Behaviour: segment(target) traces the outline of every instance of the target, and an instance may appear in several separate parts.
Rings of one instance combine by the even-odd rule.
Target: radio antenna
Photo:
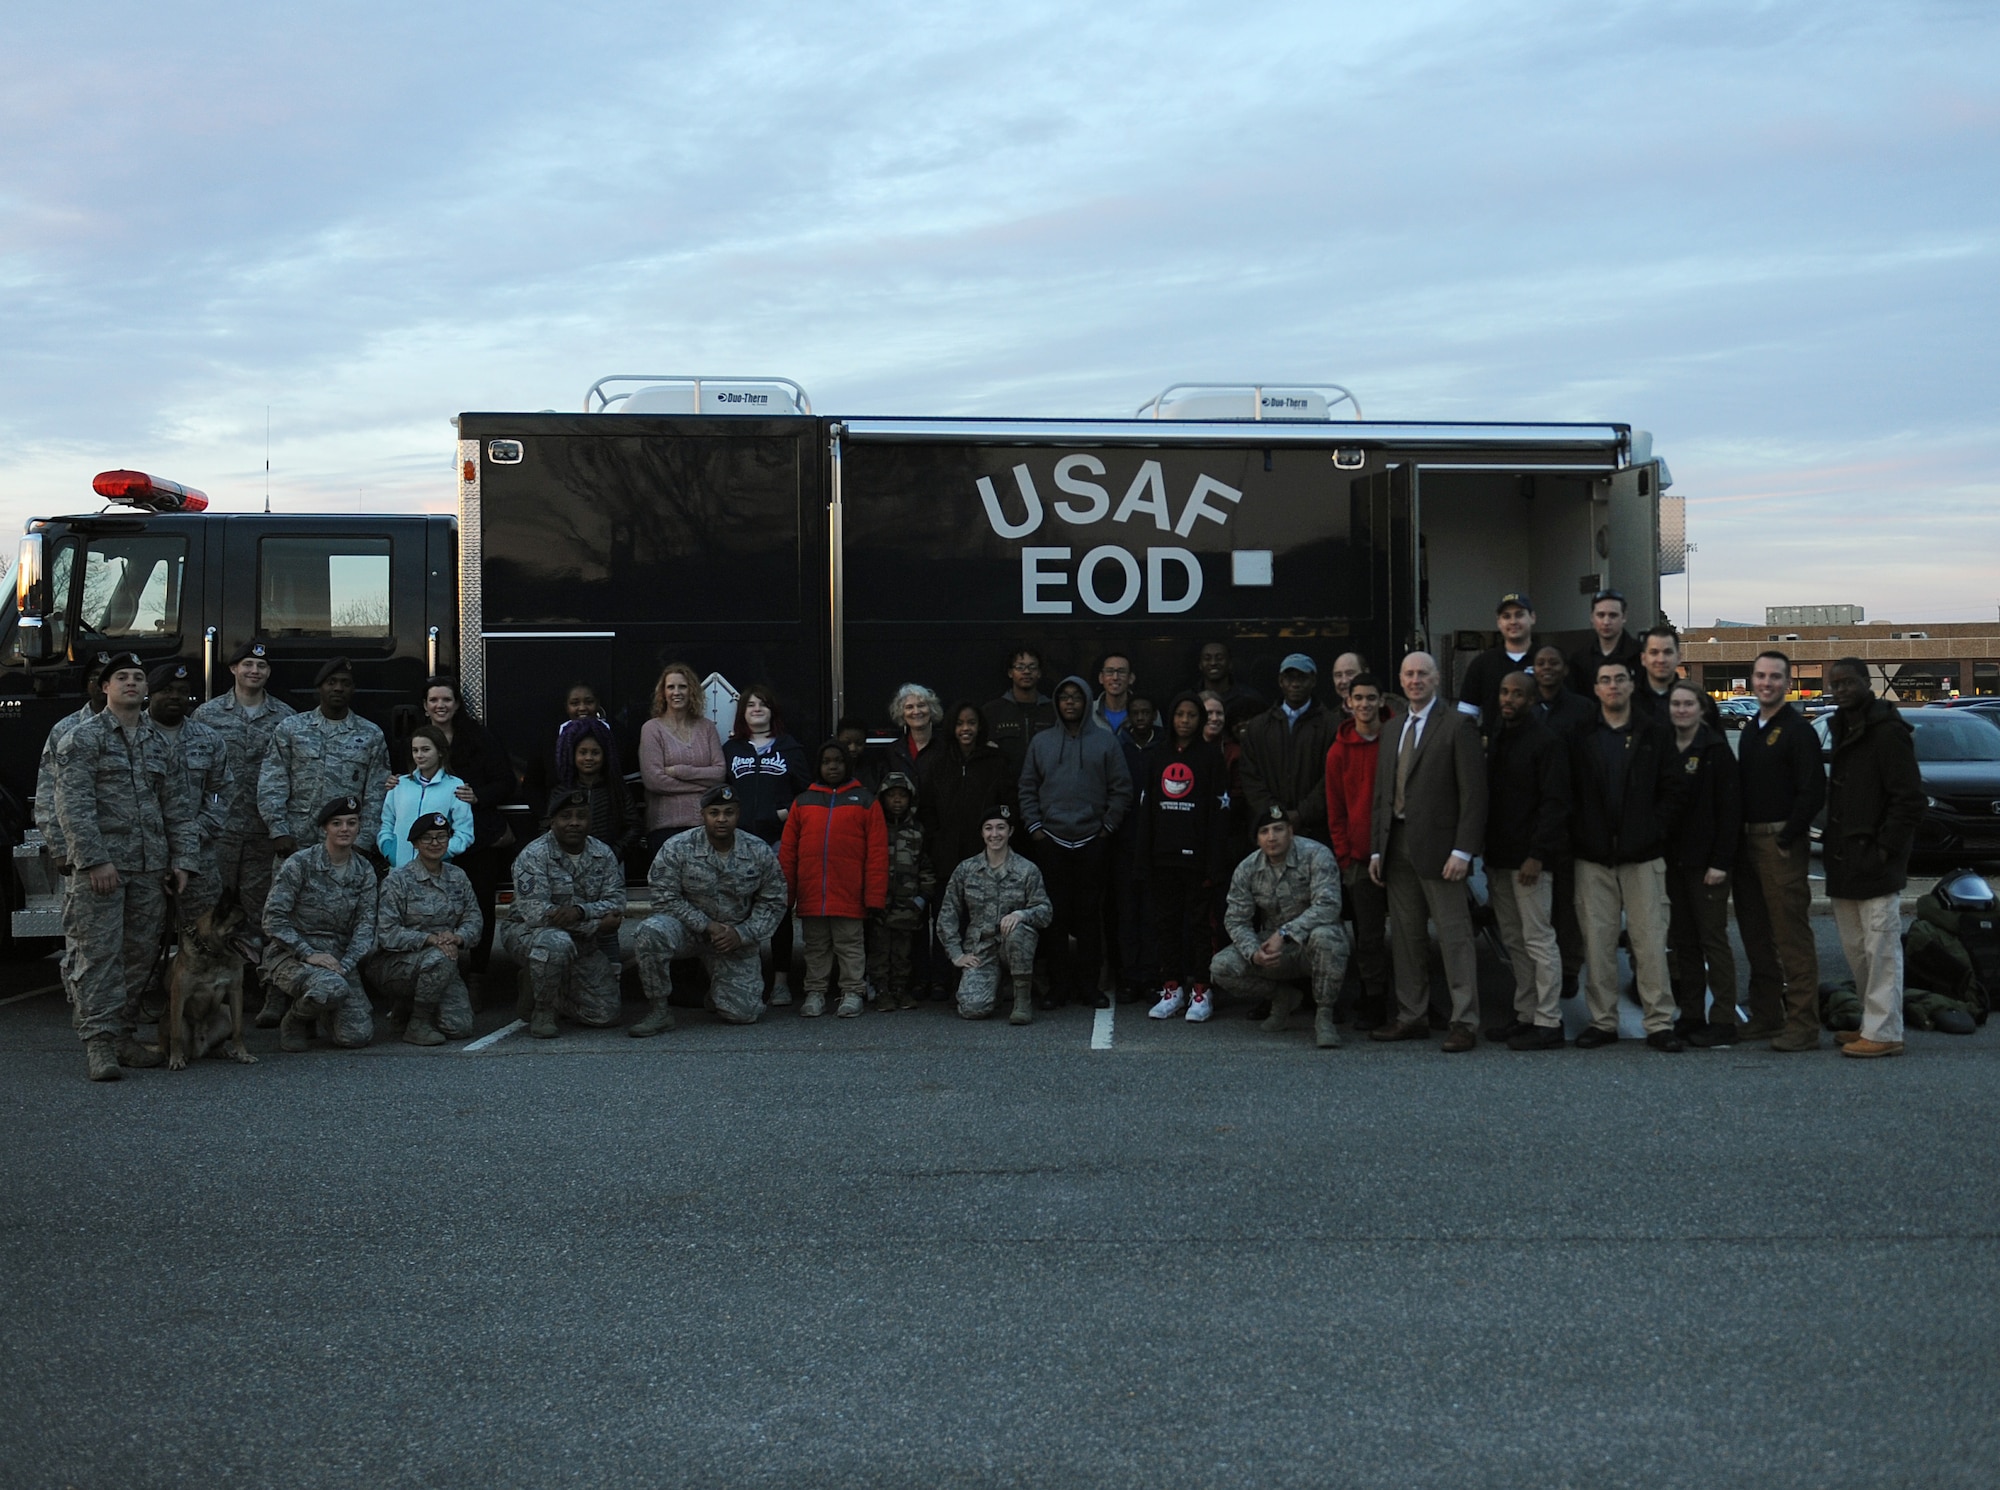
[[[267,404],[267,429],[265,469],[266,483],[264,511],[267,515],[271,512],[270,491],[270,469],[271,413],[270,406]]]

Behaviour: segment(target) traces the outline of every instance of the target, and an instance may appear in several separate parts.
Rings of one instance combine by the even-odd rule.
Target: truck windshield
[[[94,538],[88,544],[78,622],[79,636],[93,644],[103,641],[143,641],[177,636],[180,629],[181,592],[187,546],[183,537],[148,533]]]

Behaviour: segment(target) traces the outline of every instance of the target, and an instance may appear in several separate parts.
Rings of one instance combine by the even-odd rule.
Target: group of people
[[[1338,1046],[1341,1026],[1466,1052],[1480,1040],[1470,879],[1478,862],[1515,980],[1512,1017],[1482,1033],[1523,1052],[1563,1046],[1562,999],[1586,990],[1585,1049],[1618,1040],[1619,946],[1628,945],[1648,1044],[1664,1052],[1768,1038],[1777,1051],[1819,1046],[1818,981],[1807,878],[1809,827],[1824,805],[1827,888],[1867,1013],[1843,1052],[1873,1057],[1902,1051],[1899,894],[1923,801],[1908,728],[1854,660],[1834,664],[1831,782],[1814,731],[1791,704],[1790,660],[1767,651],[1751,669],[1759,710],[1732,753],[1705,690],[1683,676],[1673,628],[1627,633],[1623,597],[1606,590],[1593,598],[1594,642],[1572,656],[1536,641],[1533,604],[1516,591],[1495,608],[1500,644],[1471,662],[1451,702],[1430,654],[1401,658],[1393,692],[1358,653],[1335,658],[1327,700],[1311,655],[1286,655],[1270,703],[1236,679],[1226,644],[1204,645],[1192,683],[1159,700],[1117,651],[1044,693],[1040,651],[1018,646],[998,697],[952,704],[914,683],[890,700],[886,745],[866,719],[846,718],[812,756],[785,729],[777,696],[761,684],[743,692],[724,740],[689,665],[664,668],[638,741],[638,800],[594,688],[573,686],[552,749],[519,774],[442,676],[426,680],[419,723],[390,738],[353,711],[354,669],[339,658],[321,668],[308,713],[270,696],[268,647],[252,640],[229,658],[232,688],[194,709],[188,663],[100,658],[88,704],[49,734],[35,816],[65,882],[63,975],[94,1081],[164,1059],[136,1033],[171,939],[227,898],[262,935],[257,1025],[279,1028],[281,1049],[368,1044],[378,1000],[407,1042],[428,1046],[470,1034],[476,985],[494,938],[520,971],[518,1011],[535,1037],[618,1022],[627,872],[643,863],[652,912],[632,936],[647,1012],[627,1029],[636,1038],[672,1030],[676,967],[705,963],[708,1006],[741,1024],[800,994],[799,1015],[849,1017],[950,998],[963,1018],[1031,1023],[1037,1008],[1149,1000],[1151,1018],[1207,1021],[1225,992],[1279,1033],[1309,993],[1318,1045]],[[543,832],[521,845],[499,811],[525,786]],[[1743,1020],[1727,918],[1733,900],[1751,968]],[[1449,996],[1432,1008],[1433,931]],[[512,902],[494,912],[511,856]]]

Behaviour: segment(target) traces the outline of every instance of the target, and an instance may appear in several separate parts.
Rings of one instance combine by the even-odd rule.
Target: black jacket
[[[1510,658],[1503,644],[1480,652],[1472,659],[1458,685],[1457,700],[1462,713],[1475,708],[1484,734],[1490,737],[1499,726],[1498,704],[1501,682],[1509,673],[1520,672],[1529,675],[1531,689],[1533,685],[1532,657],[1541,643],[1531,638],[1526,652],[1519,663]]]
[[[1135,862],[1142,872],[1154,865],[1183,867],[1200,871],[1205,880],[1220,882],[1230,865],[1232,845],[1224,802],[1227,795],[1227,770],[1219,747],[1198,737],[1183,750],[1170,740],[1139,756],[1143,774],[1134,778],[1139,802],[1134,814],[1137,839]]]
[[[1869,899],[1899,892],[1906,886],[1909,855],[1927,803],[1914,750],[1912,727],[1891,704],[1873,698],[1862,711],[1837,710],[1830,727],[1833,749],[1823,846],[1827,895],[1842,899]]]
[[[1562,739],[1532,717],[1513,727],[1498,723],[1487,746],[1488,800],[1483,856],[1489,868],[1518,869],[1529,857],[1549,866],[1567,859],[1571,788],[1567,746]]]
[[[919,816],[924,826],[926,845],[940,885],[945,883],[960,862],[985,850],[980,828],[986,808],[998,804],[1016,806],[1018,778],[1000,747],[991,741],[979,740],[968,758],[954,739],[948,739],[940,750],[925,753],[926,774],[919,793]]]
[[[1241,734],[1243,753],[1238,774],[1250,821],[1257,821],[1272,804],[1298,813],[1297,831],[1325,844],[1328,834],[1324,779],[1325,757],[1342,720],[1313,698],[1295,725],[1288,720],[1281,702],[1246,722]]]
[[[1687,795],[1678,828],[1668,846],[1667,857],[1671,864],[1688,868],[1732,870],[1741,833],[1740,792],[1734,755],[1724,737],[1704,722],[1686,751],[1675,750]]]
[[[1787,702],[1766,727],[1757,718],[1748,719],[1740,733],[1738,747],[1738,774],[1744,822],[1768,821],[1760,807],[1760,783],[1775,779],[1793,784],[1791,807],[1778,838],[1780,846],[1788,848],[1806,835],[1825,801],[1826,772],[1818,737],[1805,717]]]
[[[1553,701],[1543,700],[1537,690],[1535,709],[1536,717],[1558,736],[1566,738],[1574,729],[1594,719],[1597,711],[1594,702],[1588,701],[1566,688],[1559,691]]]
[[[1639,660],[1643,650],[1642,643],[1628,632],[1622,632],[1619,641],[1610,654],[1602,654],[1594,632],[1586,645],[1569,657],[1569,686],[1576,692],[1595,703],[1595,671],[1600,658],[1608,656],[1627,664],[1636,678],[1641,669]]]
[[[1625,775],[1620,812],[1615,821],[1606,801],[1607,780],[1600,741],[1601,713],[1576,729],[1568,739],[1572,789],[1571,846],[1576,859],[1608,866],[1645,862],[1662,856],[1677,827],[1686,794],[1685,780],[1670,731],[1634,714],[1625,741]]]
[[[788,733],[776,736],[767,750],[759,752],[748,739],[732,736],[723,744],[725,783],[733,787],[738,797],[741,827],[766,843],[775,847],[782,835],[784,823],[779,811],[789,811],[794,799],[814,782],[802,745]]]
[[[1028,747],[1035,735],[1058,722],[1053,704],[1047,696],[1038,694],[1036,702],[1026,705],[1013,698],[1011,691],[982,705],[981,712],[985,722],[988,737],[1000,750],[1008,762],[1016,783],[1025,762]]]

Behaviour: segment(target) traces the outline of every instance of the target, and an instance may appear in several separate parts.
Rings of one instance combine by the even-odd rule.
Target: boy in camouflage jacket
[[[916,789],[908,774],[894,771],[885,777],[878,793],[887,826],[889,857],[889,886],[886,906],[870,919],[868,949],[869,976],[878,993],[877,1010],[884,1012],[915,1007],[912,991],[914,950],[918,938],[927,933],[929,907],[936,901],[937,877],[916,812]]]

